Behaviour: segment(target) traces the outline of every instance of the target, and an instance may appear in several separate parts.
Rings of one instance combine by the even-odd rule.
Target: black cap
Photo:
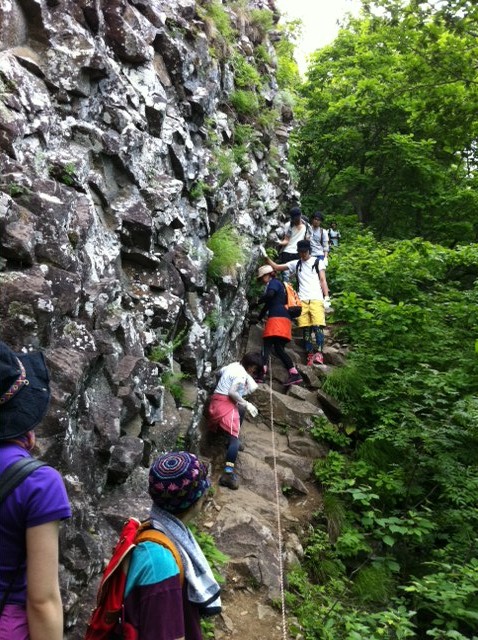
[[[0,440],[15,438],[35,428],[45,415],[50,399],[49,376],[44,357],[41,352],[29,353],[14,353],[4,342],[0,342]]]

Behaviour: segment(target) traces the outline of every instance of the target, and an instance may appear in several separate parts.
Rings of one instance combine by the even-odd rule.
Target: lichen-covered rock
[[[66,624],[73,629],[87,584],[99,567],[104,540],[95,527],[105,499],[118,481],[124,487],[160,449],[171,447],[178,435],[189,431],[192,443],[215,369],[238,356],[248,305],[247,292],[258,258],[257,247],[273,230],[296,193],[285,167],[289,119],[258,126],[255,144],[246,145],[241,161],[236,160],[236,130],[240,118],[231,105],[230,94],[237,89],[231,57],[209,27],[195,0],[112,0],[104,3],[93,0],[0,0],[0,337],[16,349],[44,349],[51,374],[52,400],[49,414],[37,432],[42,454],[72,480],[67,484],[77,513],[63,528],[64,576]],[[207,275],[211,252],[206,245],[213,232],[229,222],[239,231],[244,258],[234,272],[212,281]],[[246,6],[237,15],[228,7],[232,23],[238,29],[237,50],[254,64],[255,48],[261,41],[274,56],[270,38],[248,24]],[[171,367],[173,355],[188,378],[187,408],[181,408],[161,382],[161,375]],[[274,108],[278,92],[274,63],[260,62],[264,86],[257,92],[266,109]],[[149,360],[157,347],[167,355],[159,362]],[[268,8],[253,0],[249,8]],[[79,560],[88,544],[91,550]],[[272,156],[278,169],[269,165]]]

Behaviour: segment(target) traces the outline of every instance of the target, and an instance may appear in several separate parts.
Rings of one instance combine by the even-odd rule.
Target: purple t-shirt
[[[71,517],[71,511],[64,483],[59,473],[53,468],[46,466],[35,470],[12,492],[0,506],[0,594],[5,591],[21,564],[22,568],[16,578],[7,602],[22,604],[26,602],[26,529],[54,521]],[[10,443],[0,444],[0,473],[22,457],[31,457],[27,451],[18,445]]]

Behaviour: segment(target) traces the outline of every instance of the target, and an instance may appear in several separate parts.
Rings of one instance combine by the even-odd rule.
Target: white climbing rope
[[[280,490],[277,469],[276,450],[274,424],[273,404],[272,385],[272,367],[271,358],[269,358],[268,367],[269,365],[270,408],[270,422],[272,442],[273,465],[275,486],[277,514],[278,542],[279,578],[280,582],[281,610],[282,616],[282,629],[283,639],[287,640],[286,611],[285,602],[284,575],[282,545],[282,529],[281,522],[280,499]]]

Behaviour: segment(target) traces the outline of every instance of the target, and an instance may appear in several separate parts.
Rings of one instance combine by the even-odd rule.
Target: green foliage
[[[383,563],[374,563],[359,570],[354,577],[352,591],[362,603],[376,603],[386,605],[393,594],[394,580],[388,567]]]
[[[208,313],[204,319],[204,324],[212,330],[217,329],[222,323],[222,315],[220,311],[215,309]]]
[[[199,530],[195,524],[189,524],[188,527],[193,534],[210,565],[215,578],[219,584],[223,584],[225,580],[220,570],[229,562],[230,558],[219,550],[216,545],[213,537],[209,534],[203,531]],[[203,638],[215,638],[215,630],[214,618],[201,618],[201,627]]]
[[[211,567],[215,578],[220,585],[226,581],[220,571],[229,561],[229,557],[218,549],[212,536],[206,532],[200,531],[195,524],[188,525]]]
[[[346,596],[351,584],[346,576],[331,577],[323,584],[311,583],[304,567],[296,566],[288,575],[288,591],[286,595],[286,603],[289,611],[292,611],[299,621],[298,625],[291,626],[290,633],[300,633],[303,637],[312,640],[401,640],[408,638],[416,638],[414,625],[412,620],[415,614],[414,610],[408,610],[402,599],[396,597],[390,598],[385,608],[376,607],[372,610],[366,610],[361,603],[357,605],[351,597]]]
[[[251,25],[255,27],[259,30],[261,39],[264,39],[268,33],[272,31],[274,27],[274,23],[273,14],[271,10],[265,9],[252,9],[250,13],[250,21]]]
[[[234,129],[234,144],[239,145],[247,145],[251,143],[257,139],[258,135],[257,131],[253,126],[249,124],[245,124],[237,123]]]
[[[310,431],[311,435],[319,442],[322,442],[339,447],[344,447],[348,445],[351,439],[345,434],[341,433],[339,429],[325,418],[321,416],[315,416],[313,419],[313,425]]]
[[[280,122],[281,117],[279,111],[276,109],[268,109],[260,112],[257,118],[257,125],[265,131],[272,132],[274,129]]]
[[[364,223],[371,226],[383,237],[412,238],[417,235],[449,246],[477,241],[478,198],[476,187],[476,139],[478,122],[473,114],[478,106],[478,45],[475,35],[478,24],[476,6],[468,1],[435,3],[387,1],[368,2],[360,18],[351,18],[332,45],[315,52],[302,92],[301,125],[293,141],[294,161],[299,170],[302,201],[306,208],[353,213]]]
[[[159,335],[159,344],[152,348],[149,358],[152,362],[164,363],[169,361],[176,349],[180,347],[187,337],[187,328],[185,327],[169,340],[168,340],[167,336]]]
[[[317,524],[305,547],[307,562],[289,586],[290,605],[307,638],[449,638],[472,639],[478,617],[478,551],[476,547],[478,472],[478,358],[474,347],[478,332],[478,247],[473,245],[452,250],[420,240],[377,243],[372,234],[351,233],[329,265],[328,280],[334,283],[334,336],[351,344],[347,364],[328,376],[323,389],[340,400],[347,424],[356,427],[351,442],[341,441],[322,419],[313,427],[320,440],[327,440],[335,449],[314,463],[314,472],[325,493]]]
[[[189,191],[189,195],[192,200],[198,200],[205,196],[210,190],[209,186],[203,181],[199,180],[194,183]]]
[[[456,629],[459,623],[463,623],[463,629],[470,633],[477,628],[478,620],[478,558],[472,558],[468,563],[458,564],[444,562],[438,563],[431,563],[431,567],[438,569],[421,578],[412,580],[410,584],[403,589],[408,593],[412,594],[418,611],[425,610],[433,612],[435,625],[447,629]]]
[[[280,88],[294,91],[299,88],[301,81],[298,67],[294,57],[295,41],[299,36],[300,32],[300,21],[291,21],[280,27],[281,33],[281,38],[274,43],[277,57],[277,65],[276,78]]]
[[[204,11],[203,9],[197,9],[201,17],[207,17],[213,24],[218,33],[222,37],[224,41],[229,42],[234,38],[234,30],[231,24],[230,16],[228,12],[218,0],[213,0],[205,3]]]
[[[184,405],[184,389],[182,383],[182,381],[188,377],[187,374],[180,372],[165,371],[161,376],[161,383],[171,394],[178,405]]]
[[[272,64],[272,57],[270,53],[265,45],[261,43],[255,49],[255,56],[258,61],[268,65]]]
[[[234,80],[237,87],[248,89],[255,89],[261,85],[261,76],[255,67],[247,61],[245,57],[235,51],[232,57],[232,64],[234,72]]]
[[[212,166],[213,171],[217,171],[219,186],[221,186],[234,175],[234,157],[232,151],[229,149],[216,149]]]
[[[25,194],[29,192],[29,189],[23,185],[12,182],[8,185],[8,191],[9,195],[13,198],[18,197]]]
[[[208,266],[208,276],[214,281],[220,281],[226,275],[235,276],[237,272],[238,266],[244,263],[245,257],[242,240],[236,228],[231,225],[225,225],[216,231],[208,241],[207,246],[214,254]]]
[[[239,115],[242,116],[251,117],[257,115],[259,108],[259,100],[257,94],[252,91],[246,90],[236,90],[230,94],[230,100],[232,105]]]

